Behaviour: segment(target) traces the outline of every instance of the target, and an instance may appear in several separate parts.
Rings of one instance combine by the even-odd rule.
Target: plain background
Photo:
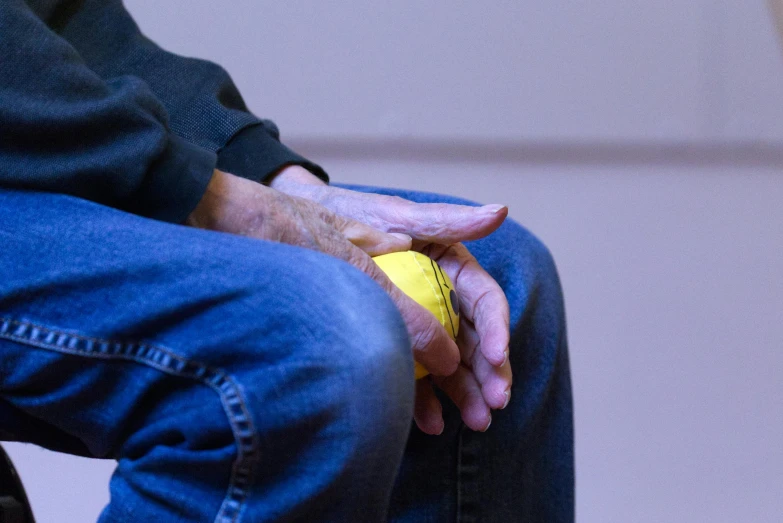
[[[774,522],[783,514],[783,259],[783,56],[764,0],[657,0],[445,2],[386,2],[150,0],[126,0],[145,33],[170,50],[215,60],[229,70],[253,111],[280,124],[284,141],[326,167],[334,181],[416,188],[509,205],[511,216],[533,230],[552,250],[561,272],[567,304],[576,415],[577,517],[580,522]],[[29,446],[7,445],[20,470],[40,523],[94,520],[107,500],[112,463],[62,456]]]

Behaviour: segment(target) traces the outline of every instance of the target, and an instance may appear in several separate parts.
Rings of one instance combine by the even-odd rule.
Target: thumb
[[[404,200],[394,200],[385,205],[377,205],[370,208],[368,214],[372,214],[374,225],[383,230],[405,233],[417,240],[442,244],[450,244],[479,239],[495,231],[503,222],[508,214],[508,209],[505,205],[495,204],[478,207],[465,205],[441,203],[417,203]]]
[[[409,235],[402,233],[394,233],[384,232],[352,219],[335,215],[332,225],[339,231],[353,244],[372,257],[395,252],[406,251],[410,249],[412,245],[412,239]]]

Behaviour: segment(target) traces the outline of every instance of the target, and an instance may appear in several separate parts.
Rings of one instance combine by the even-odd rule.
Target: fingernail
[[[497,213],[499,212],[506,207],[505,205],[497,204],[488,204],[490,205],[486,205],[482,206],[482,210],[486,212],[493,213]]]
[[[505,409],[509,403],[510,401],[510,389],[508,389],[504,391],[504,395],[506,396],[505,402],[502,408],[500,409]]]
[[[409,235],[401,233],[388,233],[391,235],[401,240],[409,242],[413,240],[412,239]]]
[[[507,363],[509,359],[509,351],[508,346],[504,352],[504,360],[500,367],[504,367]]]
[[[490,427],[492,422],[492,418],[490,414],[488,425],[487,423],[487,425],[483,430],[482,432],[486,432],[489,428]]]
[[[437,435],[441,435],[443,432],[445,428],[445,424],[446,423],[442,424],[442,426],[440,430],[437,434]]]

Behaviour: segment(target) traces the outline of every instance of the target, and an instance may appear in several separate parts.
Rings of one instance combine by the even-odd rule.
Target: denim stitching
[[[462,473],[462,459],[463,435],[465,427],[463,424],[458,431],[457,467],[456,498],[456,522],[460,522],[462,519],[462,490],[463,486]]]
[[[0,317],[0,337],[10,340],[62,353],[101,359],[114,359],[127,360],[151,367],[171,375],[193,379],[208,386],[218,394],[231,426],[238,451],[234,462],[227,492],[215,519],[215,523],[235,523],[242,512],[252,480],[254,466],[258,458],[258,438],[250,415],[239,387],[230,376],[223,371],[187,359],[159,346],[138,342],[122,342],[65,333],[30,323]]]
[[[457,465],[457,502],[456,521],[462,523],[472,523],[479,520],[480,503],[476,496],[476,477],[478,473],[479,459],[474,449],[475,441],[467,441],[468,429],[466,425],[462,423],[458,432]]]

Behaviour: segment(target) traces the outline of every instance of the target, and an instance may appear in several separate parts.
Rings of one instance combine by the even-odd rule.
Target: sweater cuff
[[[284,167],[291,165],[300,165],[325,182],[329,184],[329,178],[326,172],[318,165],[297,154],[282,143],[268,131],[262,122],[245,128],[236,133],[223,148],[218,151],[217,169],[258,182],[263,183]]]
[[[164,152],[149,169],[145,183],[135,199],[131,202],[129,211],[151,218],[172,223],[183,223],[201,200],[212,177],[216,166],[216,157],[215,153],[191,143],[180,137],[170,134],[168,144]]]

